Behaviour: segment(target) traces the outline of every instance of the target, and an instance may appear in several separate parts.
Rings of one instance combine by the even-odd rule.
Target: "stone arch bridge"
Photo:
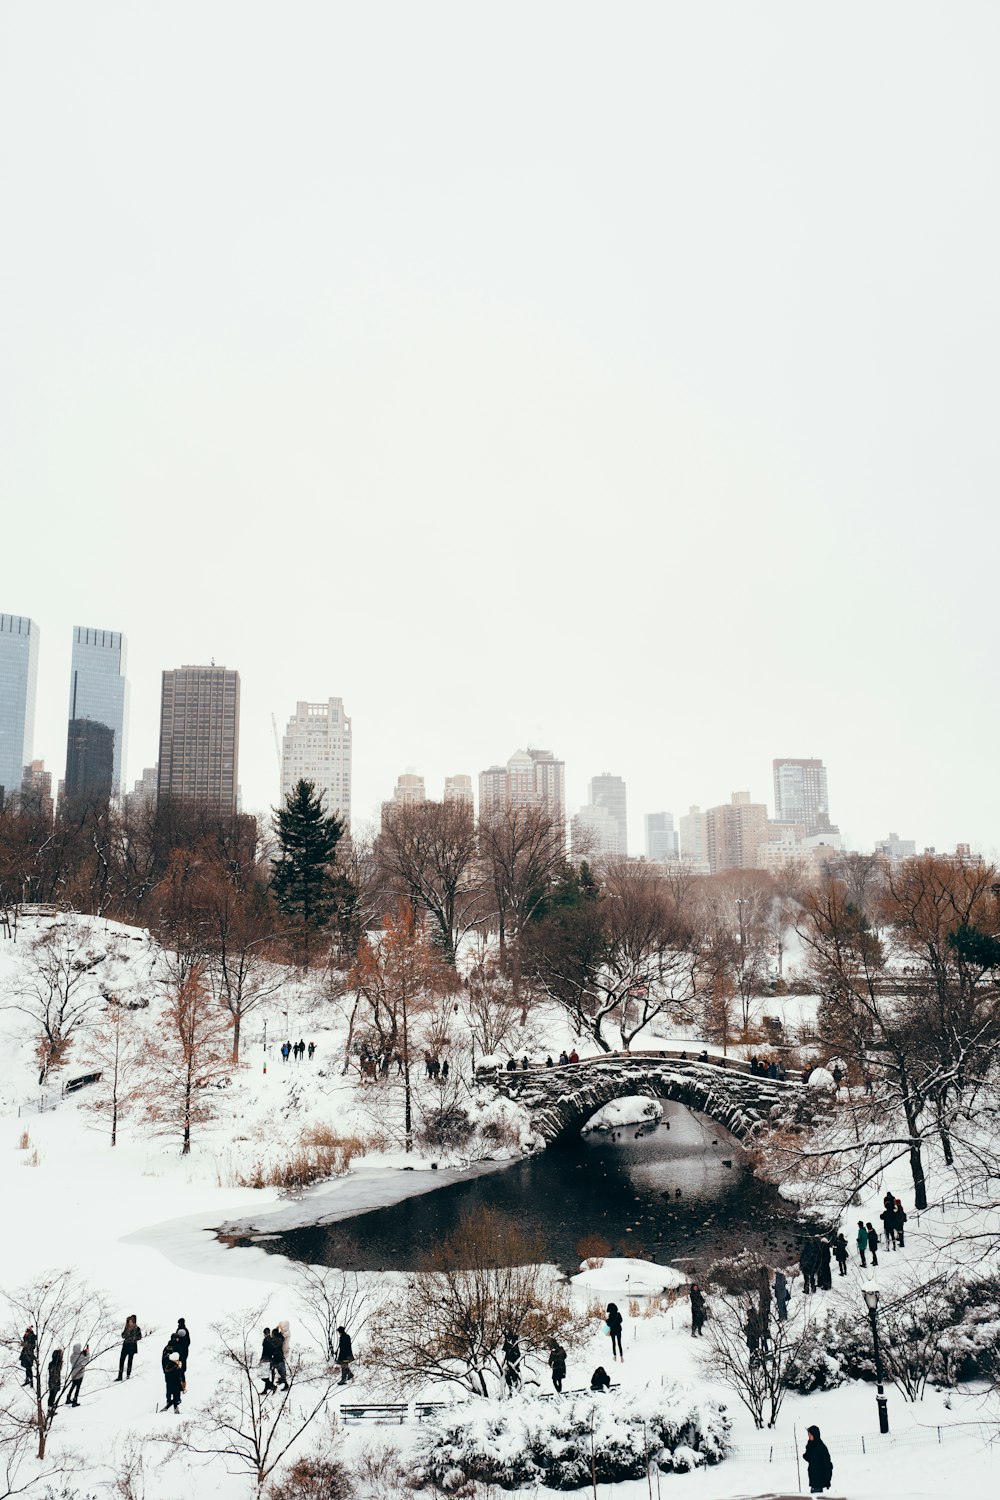
[[[512,1071],[490,1067],[478,1069],[478,1081],[526,1109],[533,1132],[547,1145],[577,1133],[598,1109],[617,1098],[636,1095],[676,1101],[711,1118],[745,1145],[763,1128],[778,1127],[800,1131],[829,1109],[824,1092],[795,1080],[782,1081],[750,1074],[745,1064],[730,1060],[704,1062],[666,1053],[610,1054],[554,1067]]]

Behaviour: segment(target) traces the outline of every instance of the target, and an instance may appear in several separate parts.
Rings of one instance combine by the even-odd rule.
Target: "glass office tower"
[[[127,725],[130,687],[126,678],[127,639],[121,633],[76,626],[73,637],[65,791],[67,798],[108,799],[119,795],[123,785],[127,747]]]
[[[0,796],[19,794],[24,770],[32,759],[38,664],[39,633],[37,625],[29,618],[0,613]]]

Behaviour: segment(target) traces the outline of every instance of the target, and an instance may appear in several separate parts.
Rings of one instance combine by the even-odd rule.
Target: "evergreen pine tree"
[[[337,879],[330,868],[345,827],[336,815],[324,813],[322,798],[311,781],[300,779],[286,798],[283,806],[275,811],[274,824],[280,852],[274,867],[271,884],[280,910],[300,923],[307,957],[311,937],[329,924],[337,908]]]

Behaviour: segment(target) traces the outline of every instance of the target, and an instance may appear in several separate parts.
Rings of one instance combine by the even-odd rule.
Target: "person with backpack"
[[[566,1377],[566,1351],[557,1340],[552,1341],[548,1358],[548,1362],[552,1375],[553,1387],[557,1393],[562,1393],[563,1383]]]
[[[803,1456],[807,1466],[809,1484],[811,1493],[818,1493],[829,1489],[832,1482],[833,1467],[831,1456],[827,1447],[821,1439],[819,1426],[812,1425],[807,1428],[807,1446]]]
[[[179,1318],[177,1328],[172,1336],[172,1346],[179,1353],[180,1357],[182,1375],[185,1379],[191,1341],[191,1337],[184,1318]]]
[[[174,1348],[169,1354],[164,1367],[166,1398],[165,1410],[173,1409],[176,1415],[179,1411],[183,1386],[183,1378],[181,1353]]]
[[[868,1235],[866,1227],[863,1221],[859,1220],[856,1241],[862,1268],[866,1268],[866,1253],[868,1246]]]
[[[117,1381],[121,1382],[123,1378],[130,1379],[138,1344],[142,1337],[142,1332],[137,1323],[137,1316],[133,1314],[127,1317],[121,1336],[122,1341]]]
[[[611,1338],[613,1360],[620,1359],[623,1363],[622,1338],[623,1319],[616,1303],[612,1302],[607,1305],[606,1314],[606,1326]]]
[[[872,1224],[869,1221],[865,1226],[867,1238],[867,1246],[871,1257],[871,1261],[873,1268],[878,1266],[877,1252],[878,1248],[878,1235]]]

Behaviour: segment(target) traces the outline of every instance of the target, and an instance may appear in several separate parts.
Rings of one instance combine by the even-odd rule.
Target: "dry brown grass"
[[[19,1139],[18,1146],[18,1150],[27,1150],[31,1144],[29,1130],[23,1130]]]
[[[607,1240],[597,1233],[591,1233],[582,1237],[577,1243],[575,1248],[582,1261],[586,1261],[591,1268],[600,1267],[606,1257],[612,1254],[612,1246]]]
[[[340,1136],[330,1126],[312,1125],[304,1128],[297,1145],[282,1161],[266,1164],[259,1161],[238,1177],[240,1187],[277,1187],[287,1189],[303,1188],[326,1179],[346,1174],[355,1158],[363,1155],[371,1147],[369,1142],[357,1136]]]

